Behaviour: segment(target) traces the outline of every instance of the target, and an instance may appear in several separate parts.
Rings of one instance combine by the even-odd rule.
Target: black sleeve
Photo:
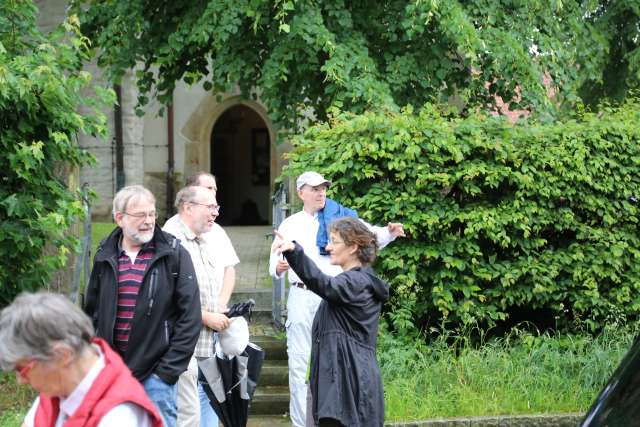
[[[283,253],[290,266],[310,290],[328,301],[335,304],[347,304],[352,302],[358,298],[353,289],[346,274],[342,273],[335,277],[324,274],[306,254],[299,244],[295,242],[295,250],[284,252]]]
[[[195,348],[202,326],[202,319],[199,290],[193,265],[189,254],[183,247],[179,245],[179,273],[175,283],[174,298],[177,315],[172,340],[168,349],[154,372],[166,382],[173,385],[180,375],[186,370]]]
[[[92,269],[89,280],[84,293],[84,297],[83,304],[82,308],[85,313],[91,318],[94,328],[97,328],[98,293],[99,289],[97,266],[96,267],[95,261]]]

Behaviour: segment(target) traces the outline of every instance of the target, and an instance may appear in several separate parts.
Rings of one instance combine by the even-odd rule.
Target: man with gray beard
[[[199,290],[193,264],[189,255],[176,238],[156,226],[155,198],[151,192],[142,186],[135,185],[123,188],[115,196],[113,202],[113,217],[117,225],[113,232],[101,242],[97,250],[90,279],[86,289],[84,310],[92,319],[97,335],[107,341],[120,355],[135,377],[142,383],[146,392],[163,417],[165,426],[175,427],[177,414],[176,401],[176,381],[187,368],[201,330],[201,311]]]

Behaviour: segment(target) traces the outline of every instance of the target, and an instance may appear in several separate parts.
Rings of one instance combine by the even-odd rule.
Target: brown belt
[[[290,285],[303,289],[303,290],[307,290],[308,289],[306,285],[304,283],[298,282],[294,282]]]

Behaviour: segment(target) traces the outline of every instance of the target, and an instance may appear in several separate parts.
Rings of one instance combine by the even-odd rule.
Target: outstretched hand
[[[390,223],[392,222],[388,223],[387,227],[390,233],[393,237],[406,237],[405,233],[404,228],[402,223]]]
[[[281,234],[276,230],[274,232],[276,237],[272,245],[272,252],[277,253],[278,255],[284,252],[290,251],[295,248],[295,244],[291,241],[288,240]]]

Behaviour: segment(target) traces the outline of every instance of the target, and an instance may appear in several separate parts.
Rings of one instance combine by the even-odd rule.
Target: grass
[[[383,331],[378,352],[385,389],[385,412],[388,421],[404,421],[448,417],[585,412],[589,407],[626,352],[634,335],[630,331],[609,331],[598,337],[534,335],[517,332],[506,338],[493,340],[481,346],[467,346],[465,340],[448,337],[441,337],[428,345],[403,342]]]
[[[0,372],[0,427],[18,427],[22,425],[22,421],[36,394],[29,386],[21,385],[16,382],[16,375],[12,372],[4,373]]]
[[[93,222],[91,230],[91,243],[92,247],[91,252],[92,260],[96,253],[97,247],[101,240],[108,236],[113,230],[117,226],[113,223],[103,223]]]
[[[7,410],[9,411],[4,411],[0,413],[0,427],[21,427],[27,410],[23,411]]]

